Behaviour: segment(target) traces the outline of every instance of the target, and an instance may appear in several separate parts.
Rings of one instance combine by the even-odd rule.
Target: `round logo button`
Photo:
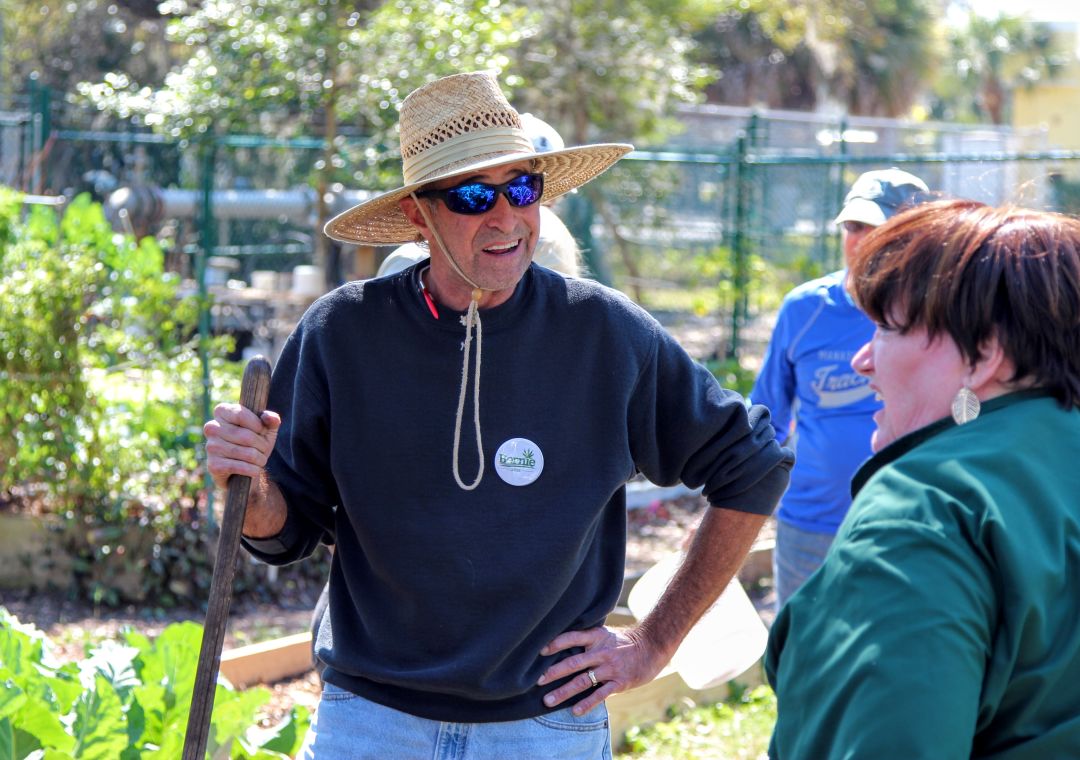
[[[494,465],[497,473],[504,482],[514,486],[524,486],[533,483],[540,475],[544,466],[544,457],[538,446],[533,442],[524,438],[512,438],[503,443],[496,451]]]

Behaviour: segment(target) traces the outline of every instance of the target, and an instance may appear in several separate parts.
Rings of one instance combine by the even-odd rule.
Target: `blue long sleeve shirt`
[[[784,298],[765,358],[751,395],[751,401],[769,407],[780,442],[791,436],[798,454],[788,487],[777,513],[778,518],[805,531],[834,534],[851,504],[850,481],[860,464],[871,455],[870,439],[875,426],[871,416],[881,407],[867,381],[849,366],[854,355],[873,335],[874,325],[854,304],[844,287],[845,269],[799,285]],[[794,436],[790,431],[794,419]]]

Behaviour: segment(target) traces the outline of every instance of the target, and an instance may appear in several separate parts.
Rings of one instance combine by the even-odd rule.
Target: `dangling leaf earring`
[[[981,409],[981,404],[978,398],[974,392],[966,386],[962,386],[953,398],[951,409],[951,413],[953,418],[957,425],[963,425],[977,418]]]

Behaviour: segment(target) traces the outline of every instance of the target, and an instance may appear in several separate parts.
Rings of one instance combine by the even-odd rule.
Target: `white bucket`
[[[251,273],[251,288],[258,290],[272,292],[278,290],[278,273],[274,271],[260,270],[256,270]]]
[[[300,265],[293,268],[292,289],[293,295],[308,298],[317,298],[325,292],[325,286],[322,270],[318,267],[310,265]]]
[[[706,689],[733,679],[751,667],[764,653],[769,633],[736,576],[729,583],[717,600],[703,615],[690,631],[673,656],[671,664],[690,688],[697,690]],[[643,574],[631,589],[627,605],[638,620],[643,619],[660,598],[683,559],[683,553],[675,553],[664,558]]]

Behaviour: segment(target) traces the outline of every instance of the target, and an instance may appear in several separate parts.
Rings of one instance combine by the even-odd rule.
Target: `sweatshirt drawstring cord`
[[[480,379],[482,352],[482,327],[479,312],[479,301],[483,289],[464,273],[443,241],[423,204],[415,193],[411,193],[421,214],[451,266],[460,277],[473,287],[471,298],[465,320],[466,335],[463,350],[463,364],[455,422],[452,470],[455,481],[460,488],[467,491],[474,490],[480,483],[484,473],[484,459],[480,423]],[[461,478],[459,465],[461,430],[469,376],[472,335],[475,326],[477,352],[473,392],[474,401],[473,418],[479,462],[478,472],[473,483],[467,486]]]

